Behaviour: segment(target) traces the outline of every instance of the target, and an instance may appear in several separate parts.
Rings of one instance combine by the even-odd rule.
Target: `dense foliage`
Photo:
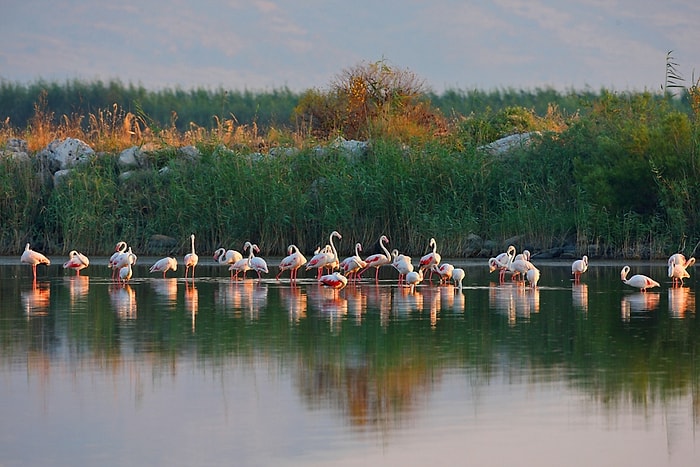
[[[268,254],[282,254],[289,243],[295,243],[308,253],[324,242],[331,230],[341,231],[348,253],[356,240],[370,246],[385,232],[394,246],[407,253],[421,254],[431,236],[438,238],[443,255],[472,255],[473,234],[499,243],[518,235],[521,248],[542,249],[569,244],[590,255],[662,258],[677,250],[691,255],[700,241],[700,219],[694,206],[700,194],[697,157],[700,149],[697,89],[693,86],[678,96],[648,93],[576,93],[495,91],[491,93],[450,91],[439,97],[426,92],[411,78],[397,81],[405,90],[383,103],[368,94],[355,96],[364,107],[349,105],[342,93],[358,89],[357,77],[368,70],[358,69],[336,81],[334,91],[310,91],[299,97],[286,90],[260,94],[217,91],[147,91],[114,83],[35,84],[25,87],[2,83],[0,109],[20,109],[33,99],[33,113],[6,119],[0,133],[0,146],[13,137],[25,138],[34,152],[55,138],[80,137],[102,153],[54,188],[33,158],[26,162],[3,158],[0,164],[1,253],[14,253],[29,240],[49,251],[66,251],[77,247],[89,253],[105,252],[120,238],[143,249],[153,234],[166,234],[181,240],[184,251],[190,233],[195,232],[202,249],[239,246],[252,239]],[[144,169],[122,178],[116,155],[124,148],[148,143],[155,146]],[[534,131],[531,143],[501,155],[484,150],[482,146],[504,136]],[[311,109],[327,108],[333,125],[323,136],[309,133],[309,122],[293,127]],[[368,151],[354,154],[333,146],[334,138],[350,134],[370,141]],[[197,161],[182,157],[176,149],[183,144],[195,144],[203,156]],[[371,78],[391,84],[381,70]],[[364,112],[359,122],[344,112]],[[397,89],[390,87],[378,95],[391,96]],[[12,124],[25,118],[26,129]],[[272,151],[277,145],[295,150]]]

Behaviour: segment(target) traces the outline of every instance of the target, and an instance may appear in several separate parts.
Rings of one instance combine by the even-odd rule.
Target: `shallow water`
[[[286,277],[276,282],[273,271],[263,279],[230,280],[226,269],[205,261],[197,267],[195,281],[185,281],[181,270],[167,278],[147,272],[152,258],[140,258],[129,286],[113,283],[105,259],[95,259],[79,278],[57,266],[40,269],[37,284],[32,284],[29,268],[12,259],[0,260],[0,465],[281,465],[490,465],[587,466],[596,465],[677,466],[698,465],[700,449],[694,437],[700,418],[700,345],[694,276],[681,288],[672,288],[663,264],[632,263],[632,271],[656,278],[663,286],[643,294],[620,283],[621,263],[593,263],[579,285],[571,283],[570,262],[542,262],[540,286],[534,290],[490,275],[484,261],[452,261],[467,270],[463,290],[423,282],[414,293],[397,286],[395,272],[384,268],[377,285],[368,271],[364,280],[337,292],[320,286],[309,276],[292,286]]]

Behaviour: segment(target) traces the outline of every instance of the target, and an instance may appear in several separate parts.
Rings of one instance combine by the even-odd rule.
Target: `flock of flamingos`
[[[424,279],[424,274],[429,273],[429,281],[434,274],[438,275],[441,284],[452,281],[457,289],[461,290],[465,271],[441,260],[441,256],[437,251],[437,243],[433,237],[429,242],[429,253],[421,257],[416,272],[411,257],[399,253],[396,248],[390,253],[387,247],[389,240],[384,234],[379,238],[379,245],[384,252],[361,258],[362,245],[356,242],[354,255],[340,260],[333,240],[343,237],[333,230],[325,247],[317,249],[308,261],[295,245],[289,245],[286,257],[279,262],[277,280],[284,271],[289,271],[291,283],[295,283],[299,269],[305,266],[305,270],[317,269],[317,279],[321,284],[336,289],[342,289],[351,281],[358,281],[366,270],[375,267],[375,281],[378,281],[379,268],[390,265],[399,272],[398,284],[410,287],[411,293]],[[530,287],[536,288],[541,273],[530,260],[530,253],[527,249],[517,255],[515,246],[510,245],[506,251],[488,260],[489,272],[499,271],[499,281],[504,282],[506,274],[511,274],[512,280],[527,281]],[[263,273],[268,274],[267,262],[262,258],[254,255],[261,251],[255,243],[245,242],[243,252],[248,252],[247,258],[235,250],[220,248],[214,252],[213,259],[221,265],[227,265],[232,279],[245,278],[247,271],[254,271],[261,279]],[[116,244],[115,251],[109,259],[108,267],[112,269],[112,278],[124,285],[132,278],[132,266],[138,259],[126,242],[121,241]],[[686,258],[683,254],[677,253],[668,258],[668,277],[672,279],[673,286],[682,285],[684,279],[690,277],[687,269],[695,263],[695,257]],[[622,282],[643,292],[654,287],[660,287],[659,282],[640,273],[628,278],[630,267],[625,265],[620,273]],[[44,255],[31,249],[28,242],[19,261],[31,265],[34,281],[37,276],[37,264],[50,265],[50,260]],[[89,265],[89,259],[83,254],[73,249],[69,254],[69,259],[63,264],[63,268],[75,270],[77,275]],[[185,278],[194,279],[194,272],[199,260],[195,250],[195,234],[190,235],[191,252],[184,256]],[[168,256],[157,261],[148,269],[152,273],[162,273],[165,279],[167,271],[177,271],[177,258]],[[573,280],[577,283],[588,268],[588,257],[584,256],[571,264]]]

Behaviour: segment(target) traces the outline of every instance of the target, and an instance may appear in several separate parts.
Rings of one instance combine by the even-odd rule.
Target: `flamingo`
[[[429,248],[432,247],[432,252],[425,255],[420,259],[419,268],[430,269],[430,278],[432,278],[433,271],[432,267],[439,264],[441,260],[441,256],[436,250],[436,240],[432,237],[429,242]]]
[[[261,279],[261,275],[264,271],[264,273],[268,273],[268,269],[266,261],[263,258],[254,256],[254,253],[258,253],[260,250],[257,244],[253,244],[250,250],[248,260],[248,264],[249,268],[253,270],[258,274],[258,278]]]
[[[339,272],[333,272],[333,273],[321,276],[319,280],[320,283],[328,287],[335,289],[340,289],[344,288],[347,284],[347,278]]]
[[[222,265],[231,265],[243,258],[242,254],[240,252],[231,249],[227,250],[224,248],[220,248],[215,251],[213,255],[213,259]],[[231,276],[233,276],[233,272],[231,272]]]
[[[508,266],[508,270],[512,273],[512,278],[514,281],[517,276],[522,275],[524,281],[526,275],[529,270],[537,269],[529,260],[519,259],[514,261]]]
[[[399,273],[398,284],[401,285],[406,275],[410,272],[414,271],[411,257],[404,255],[399,253],[397,249],[392,249],[392,255],[393,259],[392,261],[392,265]]]
[[[465,276],[465,272],[464,269],[460,268],[455,268],[452,273],[452,279],[454,283],[454,285],[459,289],[457,290],[462,290],[463,287],[462,282]]]
[[[686,260],[684,255],[680,253],[677,253],[670,256],[668,260],[668,267],[669,265],[668,274],[669,278],[672,278],[674,287],[680,282],[681,287],[683,284],[683,279],[691,277],[687,271],[687,268],[693,266],[695,263],[695,258],[691,257]]]
[[[453,265],[449,263],[441,263],[438,265],[433,265],[432,270],[437,273],[440,277],[440,284],[444,283],[448,283],[451,279],[455,269]]]
[[[135,264],[137,257],[132,251],[132,247],[128,247],[127,251],[123,253],[118,255],[112,267],[116,273],[113,278],[119,279],[119,273],[121,269],[127,265],[131,260],[131,264]]]
[[[124,285],[132,278],[133,271],[131,266],[136,262],[137,256],[131,252],[128,252],[126,260],[126,264],[119,269],[119,278],[120,282]]]
[[[525,274],[528,282],[533,289],[537,287],[537,284],[540,278],[540,270],[534,267],[532,268],[527,270]]]
[[[581,275],[587,271],[589,263],[588,258],[585,254],[582,258],[573,262],[571,267],[572,273],[574,276],[574,282],[579,283]]]
[[[513,262],[516,256],[516,250],[514,246],[510,245],[505,252],[501,253],[495,257],[489,259],[489,272],[493,272],[494,270],[499,269],[499,281],[502,282],[505,280],[505,274],[508,269],[509,265]]]
[[[690,275],[682,264],[678,264],[673,257],[670,257],[668,265],[668,277],[672,279],[672,283],[673,287],[679,286],[683,286],[683,279],[691,277]]]
[[[87,268],[89,265],[89,259],[84,254],[80,253],[75,250],[71,250],[69,254],[69,260],[62,265],[64,269],[70,268],[76,271],[76,275],[79,276],[81,270]]]
[[[410,291],[412,294],[415,290],[416,285],[420,284],[424,280],[423,271],[422,267],[418,269],[418,272],[412,271],[406,274],[405,280],[406,284],[410,287]]]
[[[232,278],[238,280],[238,275],[241,271],[243,274],[243,279],[245,279],[246,272],[250,269],[249,260],[248,262],[249,257],[253,255],[252,249],[252,245],[250,241],[245,241],[243,248],[243,252],[249,250],[249,256],[241,259],[237,261],[229,267],[229,270],[233,272]]]
[[[166,276],[166,272],[170,270],[175,271],[177,270],[177,262],[176,258],[172,257],[164,257],[153,264],[149,270],[150,273],[157,272],[162,272],[164,279]]]
[[[356,280],[361,270],[366,267],[366,263],[360,256],[359,252],[362,251],[362,245],[358,242],[355,246],[355,255],[344,259],[339,265],[342,272],[347,278],[352,278]]]
[[[297,277],[298,269],[304,265],[307,261],[304,255],[303,255],[295,244],[289,245],[287,251],[289,255],[282,259],[279,265],[279,271],[276,277],[277,281],[284,270],[290,270],[290,281],[295,282]]]
[[[323,268],[330,268],[332,270],[338,267],[338,256],[336,248],[332,239],[334,238],[342,239],[342,236],[336,231],[334,231],[330,234],[329,241],[330,250],[327,246],[321,253],[316,255],[307,263],[306,268],[307,271],[314,268],[318,268],[318,273],[317,278],[320,279]]]
[[[647,276],[640,274],[636,274],[627,280],[627,276],[630,270],[630,266],[624,266],[620,273],[622,282],[630,286],[635,288],[639,288],[641,292],[645,292],[647,288],[660,287],[660,284],[656,281]]]
[[[185,273],[185,280],[188,276],[188,272],[191,268],[191,278],[194,279],[194,274],[195,268],[198,263],[198,256],[195,252],[195,235],[193,233],[190,237],[191,241],[191,253],[186,254],[184,258],[184,264],[186,268]]]
[[[38,264],[44,264],[48,266],[50,265],[50,261],[47,257],[40,253],[30,249],[30,243],[26,243],[25,249],[20,258],[21,263],[29,264],[32,268],[33,278],[36,283],[36,268]]]
[[[116,264],[119,260],[121,256],[126,254],[127,248],[127,243],[123,241],[120,241],[116,244],[114,252],[111,256],[108,263],[108,267],[112,269],[112,279],[114,279],[118,273],[118,269],[116,268]]]
[[[392,260],[392,256],[384,244],[389,242],[388,238],[384,235],[382,235],[379,240],[379,244],[381,249],[383,250],[384,254],[379,253],[369,256],[364,260],[366,265],[358,274],[359,277],[363,272],[371,267],[375,267],[375,282],[378,282],[378,275],[380,267],[391,264]]]

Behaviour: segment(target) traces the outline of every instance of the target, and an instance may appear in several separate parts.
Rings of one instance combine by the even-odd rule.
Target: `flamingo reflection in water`
[[[44,283],[38,283],[34,282],[31,289],[21,292],[21,301],[27,317],[38,316],[44,316],[48,314],[50,303],[50,285],[48,282]]]
[[[195,326],[196,316],[198,312],[198,302],[199,296],[198,291],[193,281],[191,283],[185,280],[185,294],[184,298],[185,308],[188,314],[190,315],[192,324],[192,332],[196,331],[195,330]]]
[[[578,309],[587,315],[588,311],[588,285],[584,283],[579,282],[577,283],[575,282],[572,287],[572,303],[573,307]]]
[[[279,288],[281,301],[288,312],[290,323],[299,323],[301,319],[306,317],[306,313],[308,302],[308,298],[305,291],[301,288],[293,286],[291,287],[283,287]]]
[[[162,302],[171,307],[175,307],[177,303],[177,278],[166,278],[164,279],[159,279],[150,281],[153,290]]]
[[[424,298],[423,293],[419,291],[411,293],[408,287],[399,287],[394,290],[392,305],[392,315],[395,317],[403,317],[415,312],[419,312],[423,310]]]
[[[239,281],[229,282],[220,284],[219,288],[216,295],[216,300],[221,307],[227,312],[236,315],[244,314],[248,318],[253,320],[257,319],[260,309],[264,307],[267,302],[268,288],[267,284],[256,281],[244,281]]]
[[[531,314],[539,312],[540,299],[539,296],[539,288],[525,288],[518,284],[506,284],[498,286],[493,285],[489,289],[489,303],[490,307],[507,315],[509,324],[513,325],[519,320],[529,321]]]
[[[116,287],[110,287],[109,291],[110,299],[113,308],[118,317],[124,319],[135,319],[137,315],[137,307],[136,294],[133,288],[128,284],[124,284]]]
[[[68,289],[69,293],[70,301],[72,305],[79,301],[83,301],[87,296],[89,289],[89,277],[80,275],[74,275],[76,276],[64,277],[64,282]]]
[[[681,318],[685,317],[687,313],[695,313],[695,296],[693,290],[687,287],[673,287],[668,289],[668,296],[669,312],[672,318]]]
[[[644,316],[658,308],[660,300],[660,293],[644,292],[640,291],[635,293],[629,294],[624,296],[621,301],[621,316],[623,321],[629,321],[633,315]]]

